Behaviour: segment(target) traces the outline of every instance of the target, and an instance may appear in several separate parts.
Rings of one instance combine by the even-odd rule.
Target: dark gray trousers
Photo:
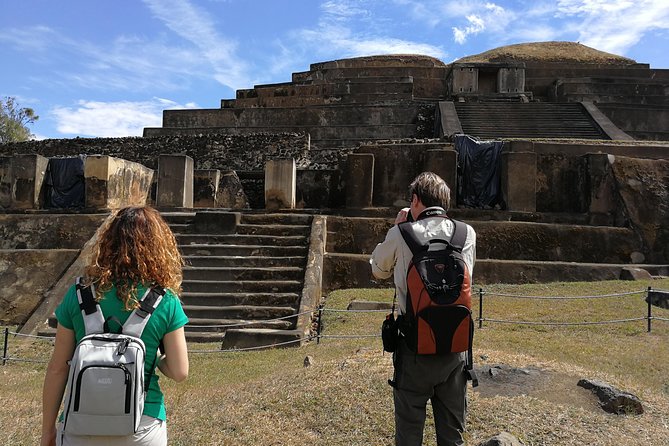
[[[463,445],[462,433],[465,429],[467,376],[465,370],[466,353],[457,353],[442,355],[417,355],[409,350],[402,339],[394,356],[395,378],[394,400],[395,412],[396,446],[420,446],[422,443],[427,401],[431,401],[434,417],[438,446]]]

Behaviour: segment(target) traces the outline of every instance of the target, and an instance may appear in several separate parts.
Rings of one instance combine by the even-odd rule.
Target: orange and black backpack
[[[455,227],[450,240],[432,239],[425,243],[421,243],[416,236],[409,221],[398,225],[401,234],[411,251],[413,256],[407,271],[407,289],[406,312],[399,326],[409,348],[418,354],[437,354],[467,352],[467,370],[472,370],[472,349],[474,326],[471,311],[471,275],[462,256],[462,251],[467,235],[467,227],[465,223],[450,219]]]

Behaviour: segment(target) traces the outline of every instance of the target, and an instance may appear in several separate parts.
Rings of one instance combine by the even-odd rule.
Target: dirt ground
[[[516,368],[501,364],[477,367],[477,372],[480,385],[472,390],[485,398],[491,398],[497,396],[513,397],[522,395],[536,398],[550,403],[581,408],[594,413],[601,413],[597,398],[593,392],[577,386],[578,381],[584,377],[573,376],[568,374],[534,367]]]

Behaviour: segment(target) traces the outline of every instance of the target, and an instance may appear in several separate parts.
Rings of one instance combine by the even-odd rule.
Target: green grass
[[[379,338],[339,339],[323,337],[318,345],[315,341],[298,348],[233,353],[191,354],[191,373],[188,380],[179,384],[160,379],[167,398],[169,445],[388,445],[393,443],[392,393],[385,381],[392,376],[391,356],[382,352]],[[528,395],[482,397],[477,391],[471,391],[467,437],[473,445],[505,429],[530,445],[615,445],[669,445],[669,322],[654,321],[652,333],[647,333],[645,320],[611,325],[573,326],[533,326],[487,322],[475,332],[475,357],[478,365],[504,363],[520,367],[537,367],[570,376],[602,379],[642,397],[647,413],[634,417],[614,416]],[[489,285],[484,300],[484,318],[535,321],[572,322],[643,317],[648,309],[642,295],[583,300],[532,300],[495,296],[494,293],[551,296],[582,296],[645,290],[646,286],[669,290],[669,279],[647,282],[560,283],[535,285]],[[41,385],[45,364],[11,362],[1,369],[0,397],[6,409],[0,412],[0,444],[34,445],[39,437]],[[343,313],[324,311],[322,335],[378,334],[384,313]],[[345,309],[351,300],[392,301],[392,290],[340,290],[328,295],[325,308]],[[9,355],[46,360],[52,347],[49,342],[11,338]],[[433,425],[428,411],[425,444],[435,445]],[[669,318],[669,311],[653,307],[654,316]],[[216,349],[217,345],[190,345],[191,350]],[[313,356],[314,365],[306,369],[302,364],[306,355]],[[478,298],[474,298],[474,314],[478,315]]]

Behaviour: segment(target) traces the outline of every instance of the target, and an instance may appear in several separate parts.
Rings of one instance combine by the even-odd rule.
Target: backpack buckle
[[[153,313],[154,309],[153,305],[152,305],[145,300],[141,300],[139,303],[139,307],[135,310],[137,315],[143,319],[144,319],[148,316]]]

